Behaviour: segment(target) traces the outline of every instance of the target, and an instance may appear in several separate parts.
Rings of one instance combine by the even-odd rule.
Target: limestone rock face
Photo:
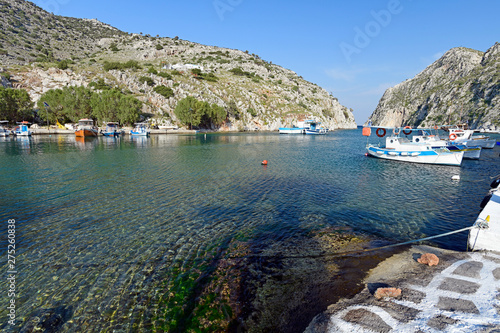
[[[26,30],[21,43],[5,44],[6,50],[0,53],[0,62],[10,76],[13,88],[26,89],[35,103],[47,90],[75,86],[87,86],[92,82],[103,81],[109,88],[116,88],[139,99],[144,103],[143,112],[153,115],[158,124],[177,122],[174,111],[178,101],[188,96],[232,110],[223,126],[213,130],[240,131],[270,130],[296,125],[299,120],[314,119],[329,129],[357,128],[352,111],[339,103],[337,99],[322,88],[305,80],[295,72],[274,64],[246,51],[204,45],[175,38],[126,33],[94,19],[81,19],[58,16],[47,12],[27,1],[3,0],[4,9],[15,13]],[[12,30],[17,31],[10,19],[0,17],[0,24],[8,36],[19,38]],[[106,70],[106,62],[123,64],[130,61],[137,65],[132,68]],[[168,99],[152,90],[159,85],[171,88],[174,95]],[[69,68],[64,70],[55,68],[60,60],[71,60]],[[203,74],[212,75],[210,81],[190,71],[194,66],[201,70]],[[140,77],[148,77],[154,82],[152,87],[145,83]],[[38,45],[41,40],[47,40],[47,45]],[[1,84],[8,85],[8,80],[2,79]]]
[[[467,122],[471,128],[500,130],[500,43],[497,43],[485,52],[478,51],[461,47],[449,50],[443,56],[414,77],[386,90],[377,107],[369,119],[376,126],[409,126],[430,127],[436,125],[460,123]]]

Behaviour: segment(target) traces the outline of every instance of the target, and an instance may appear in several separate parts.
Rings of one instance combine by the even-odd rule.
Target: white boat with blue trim
[[[384,147],[368,144],[366,148],[368,155],[378,158],[399,161],[416,163],[433,164],[459,166],[461,165],[463,158],[464,152],[452,152],[446,148],[433,148],[430,144],[410,142],[407,138],[396,136],[390,136],[386,138],[386,143]]]
[[[31,136],[31,131],[30,131],[28,126],[30,123],[26,121],[25,121],[18,123],[18,125],[15,129],[14,134],[17,136]]]
[[[309,127],[306,127],[304,133],[304,134],[309,135],[323,135],[327,134],[328,130],[328,129],[321,127],[321,123],[312,120],[307,122],[309,125]]]
[[[279,128],[279,134],[306,134],[304,133],[305,129],[305,124],[306,122],[302,120],[298,121],[296,126],[294,125],[291,127],[283,127]]]
[[[118,127],[119,124],[116,122],[107,122],[104,130],[101,130],[101,134],[107,137],[116,137],[120,136],[121,132]]]
[[[453,127],[447,127],[443,128],[449,132],[449,139],[455,144],[463,144],[469,147],[475,147],[479,146],[486,149],[492,149],[496,144],[496,140],[491,139],[487,136],[481,135],[473,135],[474,131],[468,128],[467,124],[460,124]]]
[[[433,148],[431,144],[423,142],[411,142],[408,138],[399,136],[400,129],[393,129],[393,135],[385,137],[385,146],[367,143],[366,150],[366,155],[378,158],[406,162],[428,164],[433,164],[457,166],[461,165],[464,155],[463,151],[452,152],[447,147]],[[376,135],[381,138],[385,136],[386,132],[386,128],[377,128]],[[363,130],[363,136],[371,136],[371,128],[366,126]],[[413,131],[407,126],[401,133],[408,136]]]
[[[8,125],[9,121],[5,120],[1,121],[0,122],[0,137],[8,137],[10,133],[10,129],[9,131],[6,127]]]
[[[134,129],[130,131],[130,134],[133,136],[149,136],[150,132],[148,129],[147,124],[148,123],[136,123]]]
[[[482,148],[479,146],[468,146],[464,144],[457,142],[453,142],[448,140],[442,139],[436,134],[430,134],[427,130],[419,129],[420,135],[413,135],[412,142],[419,143],[426,143],[430,144],[433,149],[438,148],[446,148],[453,152],[464,152],[464,159],[479,159],[481,152]]]

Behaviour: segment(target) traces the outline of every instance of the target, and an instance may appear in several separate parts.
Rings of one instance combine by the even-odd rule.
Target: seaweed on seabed
[[[231,327],[235,327],[235,318],[239,312],[234,290],[237,286],[239,267],[238,261],[224,258],[232,249],[238,251],[234,244],[230,245],[231,241],[229,237],[205,249],[202,254],[203,258],[176,263],[176,267],[172,269],[169,282],[165,284],[163,298],[160,302],[158,311],[153,320],[153,331],[158,332],[218,332],[231,331]]]

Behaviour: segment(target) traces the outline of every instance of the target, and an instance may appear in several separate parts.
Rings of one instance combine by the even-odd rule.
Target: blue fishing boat
[[[328,130],[326,128],[320,127],[321,122],[312,121],[314,120],[310,120],[305,122],[309,125],[309,126],[305,128],[304,133],[304,134],[309,135],[323,135],[327,134]]]
[[[136,123],[134,129],[130,131],[130,134],[133,136],[149,136],[150,132],[147,127],[147,123]]]
[[[31,136],[31,131],[30,131],[28,126],[30,123],[26,121],[22,121],[24,122],[18,123],[18,125],[15,129],[15,132],[14,132],[16,136]]]
[[[121,132],[118,127],[119,124],[115,122],[107,122],[104,130],[101,130],[101,134],[108,137],[115,137],[120,136]]]

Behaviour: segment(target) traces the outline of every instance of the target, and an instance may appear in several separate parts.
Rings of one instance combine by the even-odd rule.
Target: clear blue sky
[[[55,14],[81,18],[95,18],[126,32],[175,37],[203,44],[239,49],[257,54],[266,60],[292,70],[306,79],[324,88],[338,98],[341,104],[353,109],[357,124],[362,124],[373,112],[385,89],[414,76],[451,48],[461,46],[484,51],[500,39],[499,15],[500,11],[500,1],[494,0],[483,1],[457,0],[430,1],[418,0],[301,1],[225,0],[158,1],[102,0],[36,0],[37,5]]]

